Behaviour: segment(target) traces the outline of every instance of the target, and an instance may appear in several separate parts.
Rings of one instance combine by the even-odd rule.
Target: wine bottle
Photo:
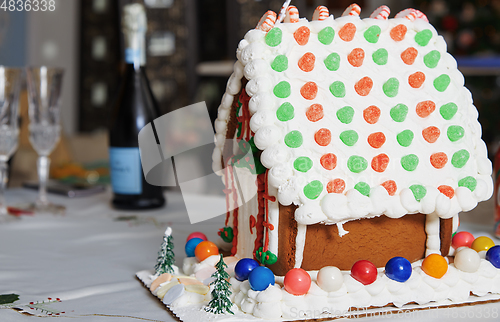
[[[161,187],[153,186],[146,182],[142,169],[138,144],[138,133],[146,125],[159,116],[159,108],[151,91],[145,71],[145,49],[146,17],[144,6],[137,3],[124,6],[122,21],[122,30],[124,34],[125,46],[125,61],[126,65],[120,88],[112,111],[109,141],[110,148],[109,152],[113,197],[112,204],[119,209],[147,209],[161,207],[166,203]]]

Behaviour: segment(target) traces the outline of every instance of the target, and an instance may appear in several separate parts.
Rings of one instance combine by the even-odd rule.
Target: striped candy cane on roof
[[[288,7],[290,4],[291,0],[286,0],[283,5],[279,13],[278,17],[277,22],[282,22],[285,17],[286,11]]]
[[[342,16],[359,16],[361,12],[361,9],[359,5],[355,3],[353,3],[343,12]]]
[[[395,17],[396,18],[405,18],[411,21],[413,21],[416,19],[422,19],[427,22],[428,22],[428,20],[425,14],[424,14],[420,11],[412,8],[408,8],[399,12]]]
[[[379,7],[370,15],[370,18],[381,20],[387,20],[390,14],[390,8],[388,7],[389,6],[383,5]]]
[[[329,16],[329,9],[324,6],[318,6],[315,10],[313,14],[312,20],[315,21],[321,21],[327,19]]]
[[[289,23],[295,23],[299,22],[299,12],[298,10],[294,5],[290,6],[286,9],[286,14],[284,20],[284,22]]]
[[[262,16],[257,25],[256,28],[265,32],[267,32],[273,28],[276,21],[276,13],[270,10],[269,10]]]

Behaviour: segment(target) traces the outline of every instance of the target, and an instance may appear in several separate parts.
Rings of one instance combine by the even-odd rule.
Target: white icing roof
[[[442,218],[449,218],[461,211],[467,211],[492,195],[491,163],[488,159],[486,147],[481,138],[481,127],[477,120],[478,114],[454,58],[446,52],[446,43],[430,24],[422,19],[412,21],[402,18],[383,20],[350,16],[335,19],[331,16],[324,21],[309,21],[302,19],[297,23],[276,23],[272,31],[250,30],[240,43],[237,52],[238,61],[222,102],[216,124],[218,148],[214,152],[214,169],[220,169],[220,155],[233,95],[238,94],[242,75],[249,80],[245,90],[250,96],[251,128],[255,133],[255,145],[262,150],[261,161],[269,170],[269,183],[278,189],[278,201],[284,205],[295,204],[299,206],[295,214],[296,220],[301,224],[332,223],[384,214],[396,218],[409,213],[435,213]],[[306,83],[317,85],[317,93],[309,96],[300,91]],[[346,23],[355,26],[355,36],[350,41]],[[408,29],[400,41],[394,28],[404,29]],[[308,30],[310,34],[306,40],[293,36]],[[326,35],[330,27],[335,31],[331,43]],[[335,166],[320,162],[326,160],[336,160]],[[397,90],[390,86],[398,82]],[[384,50],[388,53],[385,65]],[[295,140],[302,137],[301,145]],[[346,90],[343,96],[341,83]],[[379,38],[376,26],[380,28]]]

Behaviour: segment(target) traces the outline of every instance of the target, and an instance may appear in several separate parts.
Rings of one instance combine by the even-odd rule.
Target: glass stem
[[[43,155],[38,157],[37,165],[39,181],[39,194],[37,202],[40,205],[47,205],[49,202],[47,196],[47,183],[49,171],[50,159],[48,156],[43,156]]]
[[[5,201],[5,197],[4,195],[6,186],[8,179],[8,166],[7,162],[4,161],[0,161],[0,216],[3,215],[7,215],[8,213]]]

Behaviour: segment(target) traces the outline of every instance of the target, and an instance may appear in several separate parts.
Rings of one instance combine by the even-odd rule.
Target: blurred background
[[[117,0],[55,0],[55,10],[43,12],[0,10],[0,65],[13,66],[45,65],[63,67],[65,72],[61,105],[63,133],[62,140],[52,154],[51,177],[67,181],[81,181],[105,183],[109,181],[107,130],[111,105],[119,84],[120,71],[123,67],[123,41],[120,24],[120,12],[123,5],[137,1]],[[239,41],[249,29],[254,28],[265,10],[279,11],[284,0],[144,0],[147,10],[148,25],[147,40],[147,72],[152,90],[163,114],[195,102],[206,101],[213,122],[235,59],[235,52]],[[362,9],[361,17],[366,17],[380,5],[385,4],[391,8],[392,16],[409,6],[423,11],[448,44],[448,51],[456,57],[460,68],[473,95],[483,128],[483,138],[487,143],[492,158],[500,137],[500,0],[356,0]],[[27,131],[28,119],[25,85],[21,98],[22,131],[19,147],[11,162],[10,186],[20,186],[25,180],[36,180],[36,154],[29,143]],[[301,16],[310,19],[317,5],[326,5],[335,17],[339,16],[352,0],[293,0],[292,4],[298,7]]]

